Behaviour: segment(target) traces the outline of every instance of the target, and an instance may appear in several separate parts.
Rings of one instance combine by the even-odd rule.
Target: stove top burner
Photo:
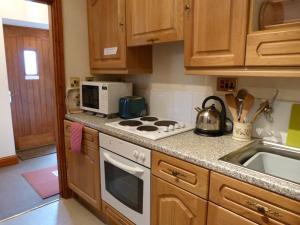
[[[139,120],[144,121],[153,122],[158,120],[158,118],[156,117],[143,117]]]
[[[136,129],[140,131],[144,131],[151,132],[156,131],[159,129],[157,127],[153,126],[147,126],[143,125],[145,126],[140,126]]]
[[[177,123],[176,121],[164,120],[160,120],[162,121],[158,121],[154,123],[154,125],[159,126],[166,126],[178,124]]]
[[[135,120],[125,120],[127,121],[123,121],[119,122],[119,125],[123,126],[127,126],[134,127],[142,125],[143,123],[139,121]]]

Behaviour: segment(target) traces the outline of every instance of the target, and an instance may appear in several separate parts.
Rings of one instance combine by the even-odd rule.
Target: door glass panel
[[[24,57],[25,73],[25,79],[28,80],[38,80],[39,78],[38,72],[37,59],[37,55],[36,51],[32,50],[24,50],[23,55],[24,53]]]
[[[105,178],[106,190],[111,194],[117,199],[128,207],[142,214],[143,212],[143,180],[118,168],[111,164],[105,161]]]
[[[99,88],[98,86],[86,85],[82,85],[82,105],[85,107],[96,109],[99,109]]]
[[[296,25],[296,24],[300,25],[300,0],[253,0],[253,8],[252,29],[253,31],[264,30],[279,28]]]

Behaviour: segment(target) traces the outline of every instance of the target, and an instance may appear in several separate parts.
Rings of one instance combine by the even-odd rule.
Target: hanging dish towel
[[[76,152],[81,152],[82,140],[83,127],[85,127],[82,124],[74,122],[71,126],[71,151]]]

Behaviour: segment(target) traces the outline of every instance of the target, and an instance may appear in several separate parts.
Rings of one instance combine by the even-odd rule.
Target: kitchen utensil
[[[197,134],[205,136],[220,136],[226,133],[232,132],[232,128],[230,130],[226,124],[226,120],[230,122],[232,126],[232,121],[227,118],[226,115],[226,109],[224,103],[219,97],[215,96],[210,96],[205,99],[202,104],[202,110],[198,112],[196,124],[196,127],[194,131]],[[212,106],[206,107],[206,103],[210,100],[214,100],[220,103],[222,108],[221,112],[216,109],[215,104],[210,105]]]
[[[253,125],[252,123],[248,123],[234,122],[233,133],[233,134],[232,138],[236,140],[243,141],[250,141],[252,137],[252,133]]]
[[[237,94],[237,95],[236,99],[237,97],[238,107],[238,120],[240,120],[240,117],[242,113],[243,107],[243,102],[248,93],[249,92],[245,89],[240,89]]]
[[[271,103],[267,106],[269,107],[265,107],[264,112],[264,114],[267,120],[268,121],[272,123],[273,121],[272,112],[273,114],[273,105],[279,94],[279,90],[277,88],[274,95],[272,98],[269,103]]]
[[[128,97],[124,97],[120,98],[119,103],[119,116],[122,118],[126,119],[130,119],[139,117],[147,115],[146,114],[146,102],[144,97],[132,96],[126,96]]]
[[[255,113],[253,119],[252,117],[251,123],[254,123],[257,119],[260,114],[264,112],[262,111],[266,110],[264,109],[269,106],[269,101],[264,101],[264,102],[260,104],[260,106]]]
[[[233,94],[226,94],[225,96],[226,102],[228,106],[228,108],[232,115],[233,119],[233,121],[238,121],[237,107],[237,103],[236,99]]]
[[[247,94],[245,97],[245,98],[243,102],[243,107],[242,112],[240,118],[240,122],[245,122],[245,120],[250,111],[254,104],[255,98],[251,94]]]
[[[289,124],[287,140],[287,145],[290,146],[300,148],[300,109],[300,104],[294,104],[292,107],[291,115]]]

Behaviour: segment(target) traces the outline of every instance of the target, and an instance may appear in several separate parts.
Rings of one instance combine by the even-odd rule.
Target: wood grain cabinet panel
[[[126,38],[126,23],[125,12],[126,8],[125,4],[125,0],[87,0],[88,16],[89,40],[90,65],[92,73],[128,73],[143,72],[148,73],[152,72],[152,49],[148,47],[127,49]]]
[[[101,205],[100,182],[100,157],[99,148],[91,147],[84,143],[88,143],[90,142],[85,140],[85,137],[90,135],[91,131],[98,132],[90,128],[84,128],[83,135],[83,143],[81,152],[74,152],[71,150],[70,139],[70,134],[67,132],[65,136],[65,144],[67,163],[67,176],[68,184],[69,188],[93,207],[98,210],[101,210]],[[65,129],[71,122],[65,120]],[[89,134],[86,133],[86,129],[88,129]]]
[[[210,182],[210,193],[209,200],[220,206],[221,206],[241,216],[261,225],[300,225],[300,202],[293,200],[243,182],[212,172]]]
[[[105,215],[106,219],[106,225],[136,225],[133,223],[119,212],[112,207],[108,204],[106,202],[102,201],[102,209]]]
[[[153,151],[152,154],[152,174],[153,174],[167,181],[188,191],[202,198],[207,199],[208,195],[209,177],[209,172],[208,170],[192,164],[183,161],[170,156]]]
[[[184,0],[127,0],[127,42],[128,46],[132,46],[147,45],[155,43],[170,42],[174,41],[183,40],[183,24],[184,4]]]
[[[258,225],[258,224],[253,222],[238,215],[232,212],[214,204],[209,202],[208,207],[208,212],[207,225]]]
[[[152,175],[152,225],[206,225],[207,201],[204,200],[186,191],[156,177]]]
[[[185,67],[203,67],[226,66],[243,66],[245,61],[245,52],[247,28],[249,1],[245,0],[188,0],[185,13],[185,34],[184,38],[185,44]]]
[[[248,35],[247,43],[246,64],[248,66],[300,66],[300,28],[292,30],[291,29],[281,30],[270,30],[262,32],[255,32]]]

